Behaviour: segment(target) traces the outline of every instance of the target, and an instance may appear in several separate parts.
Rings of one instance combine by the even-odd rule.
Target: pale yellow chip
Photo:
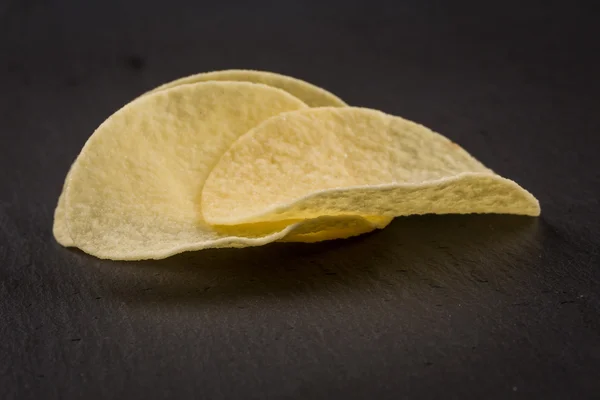
[[[256,83],[261,83],[281,89],[293,95],[301,100],[311,107],[333,106],[340,107],[348,105],[333,94],[315,85],[299,79],[271,72],[252,70],[223,70],[197,74],[179,79],[162,85],[149,92],[154,93],[163,90],[186,84],[210,81],[242,81]]]
[[[225,70],[197,74],[179,79],[160,86],[145,95],[187,84],[210,81],[238,81],[264,84],[284,90],[303,101],[310,106],[332,106],[341,107],[347,105],[341,99],[329,92],[317,86],[295,78],[270,72],[251,70]],[[70,237],[64,217],[64,196],[61,192],[54,217],[53,232],[56,239],[62,246],[69,247],[74,245]],[[286,237],[286,241],[296,241],[303,242],[308,240],[313,241],[325,240],[331,238],[340,238],[355,235],[351,232],[338,232],[332,227],[322,234],[316,233],[309,238],[305,236],[296,237],[292,234]],[[392,218],[386,218],[373,221],[371,229],[382,228],[391,222]],[[360,228],[355,234],[363,233]],[[64,185],[68,182],[68,174]]]
[[[203,189],[202,205],[205,221],[218,225],[313,218],[324,215],[334,216],[353,215],[390,217],[414,214],[481,213],[504,213],[536,216],[541,212],[536,198],[514,182],[496,175],[455,143],[419,124],[369,109],[324,107],[294,111],[273,117],[253,129],[234,143],[212,171]]]
[[[70,171],[58,209],[54,232],[59,241],[72,244],[97,257],[128,260],[166,257],[184,251],[213,247],[241,247],[265,244],[292,234],[302,238],[324,230],[336,230],[344,234],[359,224],[364,231],[371,222],[352,217],[328,217],[305,221],[288,221],[215,229],[204,223],[200,206],[200,195],[205,179],[222,154],[241,135],[268,118],[281,112],[306,108],[305,104],[287,92],[265,85],[242,82],[209,82],[181,86],[139,98],[116,112],[101,125],[88,140]],[[66,223],[60,224],[62,214]]]

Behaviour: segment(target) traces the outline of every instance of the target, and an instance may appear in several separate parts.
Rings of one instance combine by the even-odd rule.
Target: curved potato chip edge
[[[88,251],[89,249],[80,249],[85,253],[100,259],[118,260],[123,261],[156,260],[164,259],[181,253],[208,249],[225,248],[237,248],[256,247],[279,241],[282,242],[289,242],[286,240],[280,240],[289,236],[308,237],[320,231],[310,231],[310,226],[319,226],[324,224],[328,226],[335,224],[342,225],[348,222],[353,226],[358,225],[362,227],[360,234],[367,233],[377,228],[363,218],[358,216],[325,216],[301,221],[290,225],[280,231],[258,238],[251,238],[235,236],[215,240],[209,243],[193,244],[187,244],[173,247],[168,250],[155,252],[150,251],[142,255],[138,254],[124,254],[115,259],[114,254],[104,254],[99,251]],[[303,240],[294,242],[307,243],[317,242],[322,240]]]
[[[536,216],[540,216],[540,208],[539,201],[529,192],[515,182],[511,180],[492,173],[476,173],[466,172],[453,176],[421,183],[406,184],[388,183],[376,185],[362,185],[328,189],[306,195],[285,203],[266,208],[260,212],[234,218],[212,218],[208,215],[204,214],[204,220],[208,223],[215,225],[233,225],[243,223],[251,223],[261,221],[275,221],[287,211],[295,205],[315,199],[325,195],[336,194],[343,194],[358,190],[365,191],[377,191],[397,189],[419,189],[438,186],[442,184],[457,183],[467,178],[490,178],[494,180],[498,183],[504,184],[508,190],[516,191],[523,195],[530,204],[530,208],[518,215]],[[393,213],[382,214],[380,215],[391,217],[402,216]],[[335,215],[327,211],[323,212],[330,216]],[[352,213],[349,210],[346,215]]]
[[[299,85],[308,87],[315,92],[330,100],[331,104],[328,106],[343,107],[348,106],[348,104],[331,92],[323,88],[304,80],[287,75],[267,71],[248,69],[230,69],[223,70],[204,72],[190,75],[167,82],[141,95],[140,97],[166,90],[180,85],[211,81],[211,79],[208,79],[199,81],[194,79],[202,77],[210,78],[211,76],[218,77],[219,75],[234,74],[248,74],[261,75],[265,77],[271,77],[275,79],[280,79],[295,83]],[[237,82],[244,81],[246,82],[259,83],[246,80],[227,79],[221,80],[217,81],[233,81]],[[295,95],[293,92],[289,94]],[[277,86],[271,86],[277,88]]]

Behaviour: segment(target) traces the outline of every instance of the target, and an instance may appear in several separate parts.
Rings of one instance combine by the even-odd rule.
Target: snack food
[[[70,238],[77,247],[97,257],[123,259],[160,258],[186,249],[225,246],[236,246],[245,241],[260,242],[266,231],[257,226],[251,233],[247,228],[240,228],[241,239],[217,232],[204,223],[199,205],[199,198],[203,183],[211,169],[228,147],[241,135],[260,122],[278,113],[307,107],[304,103],[284,91],[264,85],[241,82],[208,82],[180,86],[134,100],[107,119],[88,140],[70,171],[64,194],[64,215]]]
[[[281,89],[295,96],[311,107],[332,106],[343,107],[348,105],[333,94],[317,86],[302,80],[288,76],[271,72],[252,70],[239,70],[233,69],[229,70],[216,71],[196,74],[175,80],[162,85],[149,92],[153,93],[185,84],[210,81],[239,81],[255,83],[261,83]]]
[[[256,83],[261,83],[284,90],[298,98],[302,99],[314,106],[346,106],[344,102],[333,94],[321,88],[307,82],[291,77],[266,71],[246,70],[232,70],[215,71],[197,74],[179,79],[160,86],[143,95],[155,93],[182,85],[212,81],[234,81]],[[53,233],[57,241],[66,248],[74,245],[66,225],[64,207],[64,195],[65,189],[63,186],[54,215]],[[310,236],[302,235],[297,237],[293,234],[287,235],[286,240],[303,242],[307,240],[314,241],[321,237],[318,233]],[[351,232],[344,232],[334,233],[335,229],[322,237],[345,237],[364,232],[362,228],[355,233]],[[70,173],[69,169],[64,186],[68,184]],[[378,220],[376,226],[382,226],[382,222]],[[392,221],[388,218],[385,225]],[[376,229],[374,224],[370,230]]]
[[[134,100],[108,118],[88,140],[68,173],[55,211],[53,231],[56,240],[64,246],[75,246],[96,257],[126,260],[162,258],[185,251],[209,248],[258,246],[275,241],[313,242],[349,237],[384,228],[397,216],[432,213],[505,213],[537,216],[541,212],[537,199],[516,183],[494,173],[453,142],[419,124],[374,110],[350,107],[328,92],[302,81],[276,74],[257,71],[230,70],[197,75],[172,82]],[[330,105],[311,109],[300,98],[312,105]]]
[[[374,216],[396,216],[433,213],[504,213],[536,216],[540,213],[539,203],[532,195],[517,184],[494,173],[453,142],[423,126],[402,118],[363,108],[337,108],[328,107],[301,110],[280,114],[264,122],[236,141],[215,166],[205,184],[202,195],[202,208],[206,222],[217,225],[313,218],[320,215],[339,216],[358,215],[367,218]],[[254,196],[252,202],[242,201],[250,195]]]

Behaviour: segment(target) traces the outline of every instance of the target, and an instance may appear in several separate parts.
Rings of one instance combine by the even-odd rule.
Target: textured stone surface
[[[600,348],[599,187],[598,49],[596,16],[582,1],[424,2],[329,2],[321,7],[302,1],[198,4],[191,1],[28,1],[0,1],[0,360],[0,399],[200,398],[341,399],[454,398],[468,399],[593,398],[599,393]],[[120,263],[100,260],[58,246],[51,237],[52,215],[67,169],[91,132],[110,114],[136,96],[179,76],[226,68],[265,69],[296,76],[331,90],[350,104],[378,109],[418,121],[459,143],[491,169],[522,184],[539,198],[544,213],[539,221],[506,216],[428,216],[397,219],[384,230],[354,239],[313,245],[285,244],[242,250],[197,252],[157,262]]]

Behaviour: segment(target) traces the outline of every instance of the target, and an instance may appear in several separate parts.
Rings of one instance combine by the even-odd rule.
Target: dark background
[[[0,0],[0,399],[142,398],[313,399],[481,398],[598,398],[600,394],[600,276],[598,195],[600,191],[599,44],[594,10],[582,1],[453,1],[342,2],[268,1],[206,3],[191,1],[82,1]],[[449,136],[498,173],[516,180],[540,199],[543,214],[539,219],[508,216],[431,216],[399,218],[385,230],[354,239],[313,245],[273,244],[262,248],[193,252],[158,262],[108,262],[58,246],[51,235],[53,212],[67,169],[90,134],[110,114],[137,95],[167,81],[192,73],[226,68],[256,68],[288,74],[322,85],[353,105],[371,107],[415,120]]]

